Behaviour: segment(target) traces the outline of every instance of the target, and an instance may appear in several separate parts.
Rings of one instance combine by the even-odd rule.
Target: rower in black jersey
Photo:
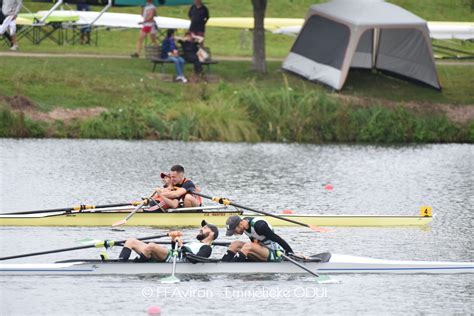
[[[293,251],[286,241],[274,233],[272,226],[264,220],[252,217],[248,217],[242,218],[238,216],[231,216],[226,221],[227,229],[226,236],[239,235],[245,234],[250,238],[250,242],[233,241],[221,261],[260,261],[277,262],[282,260],[281,252],[283,251],[288,255],[293,254]]]
[[[186,256],[189,253],[200,257],[209,258],[212,252],[212,244],[214,240],[218,238],[219,232],[216,226],[203,220],[201,223],[201,228],[199,233],[196,237],[197,241],[183,244],[181,231],[171,231],[168,235],[172,238],[172,242],[178,243],[180,247],[178,251],[178,262],[191,262],[196,263],[195,259],[190,258]],[[122,250],[119,256],[119,261],[128,261],[133,249],[140,256],[136,258],[136,261],[143,262],[153,261],[160,262],[171,262],[172,260],[173,250],[167,247],[150,242],[149,244],[134,238],[131,238],[126,241]]]

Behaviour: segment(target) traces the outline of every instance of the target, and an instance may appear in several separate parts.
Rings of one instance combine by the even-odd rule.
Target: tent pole
[[[372,57],[372,69],[373,71],[376,70],[377,57],[378,55],[379,48],[380,30],[379,28],[374,28],[373,31],[373,38]]]

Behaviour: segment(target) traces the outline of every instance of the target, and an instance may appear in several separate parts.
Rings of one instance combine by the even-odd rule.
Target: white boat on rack
[[[318,273],[325,274],[367,273],[432,274],[474,273],[474,262],[413,261],[388,260],[348,255],[333,254],[327,262],[319,262],[307,261],[300,262],[306,267]],[[110,261],[102,262],[98,260],[73,260],[48,264],[0,264],[0,275],[85,275],[163,275],[170,274],[172,267],[171,263],[141,263]],[[188,263],[177,263],[176,274],[195,274],[199,275],[224,274],[303,274],[307,272],[290,262],[285,261],[280,263],[274,262],[255,262],[233,263],[224,262]]]

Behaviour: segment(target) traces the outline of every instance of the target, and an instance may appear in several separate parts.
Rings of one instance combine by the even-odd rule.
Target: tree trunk
[[[254,16],[253,44],[253,68],[258,72],[263,74],[267,72],[265,53],[265,36],[264,21],[266,8],[267,4],[267,0],[252,0]]]

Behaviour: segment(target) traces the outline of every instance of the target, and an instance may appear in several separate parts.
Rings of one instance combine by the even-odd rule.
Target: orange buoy
[[[333,189],[333,185],[331,184],[327,184],[324,186],[324,190],[325,189],[329,191],[332,191]]]

